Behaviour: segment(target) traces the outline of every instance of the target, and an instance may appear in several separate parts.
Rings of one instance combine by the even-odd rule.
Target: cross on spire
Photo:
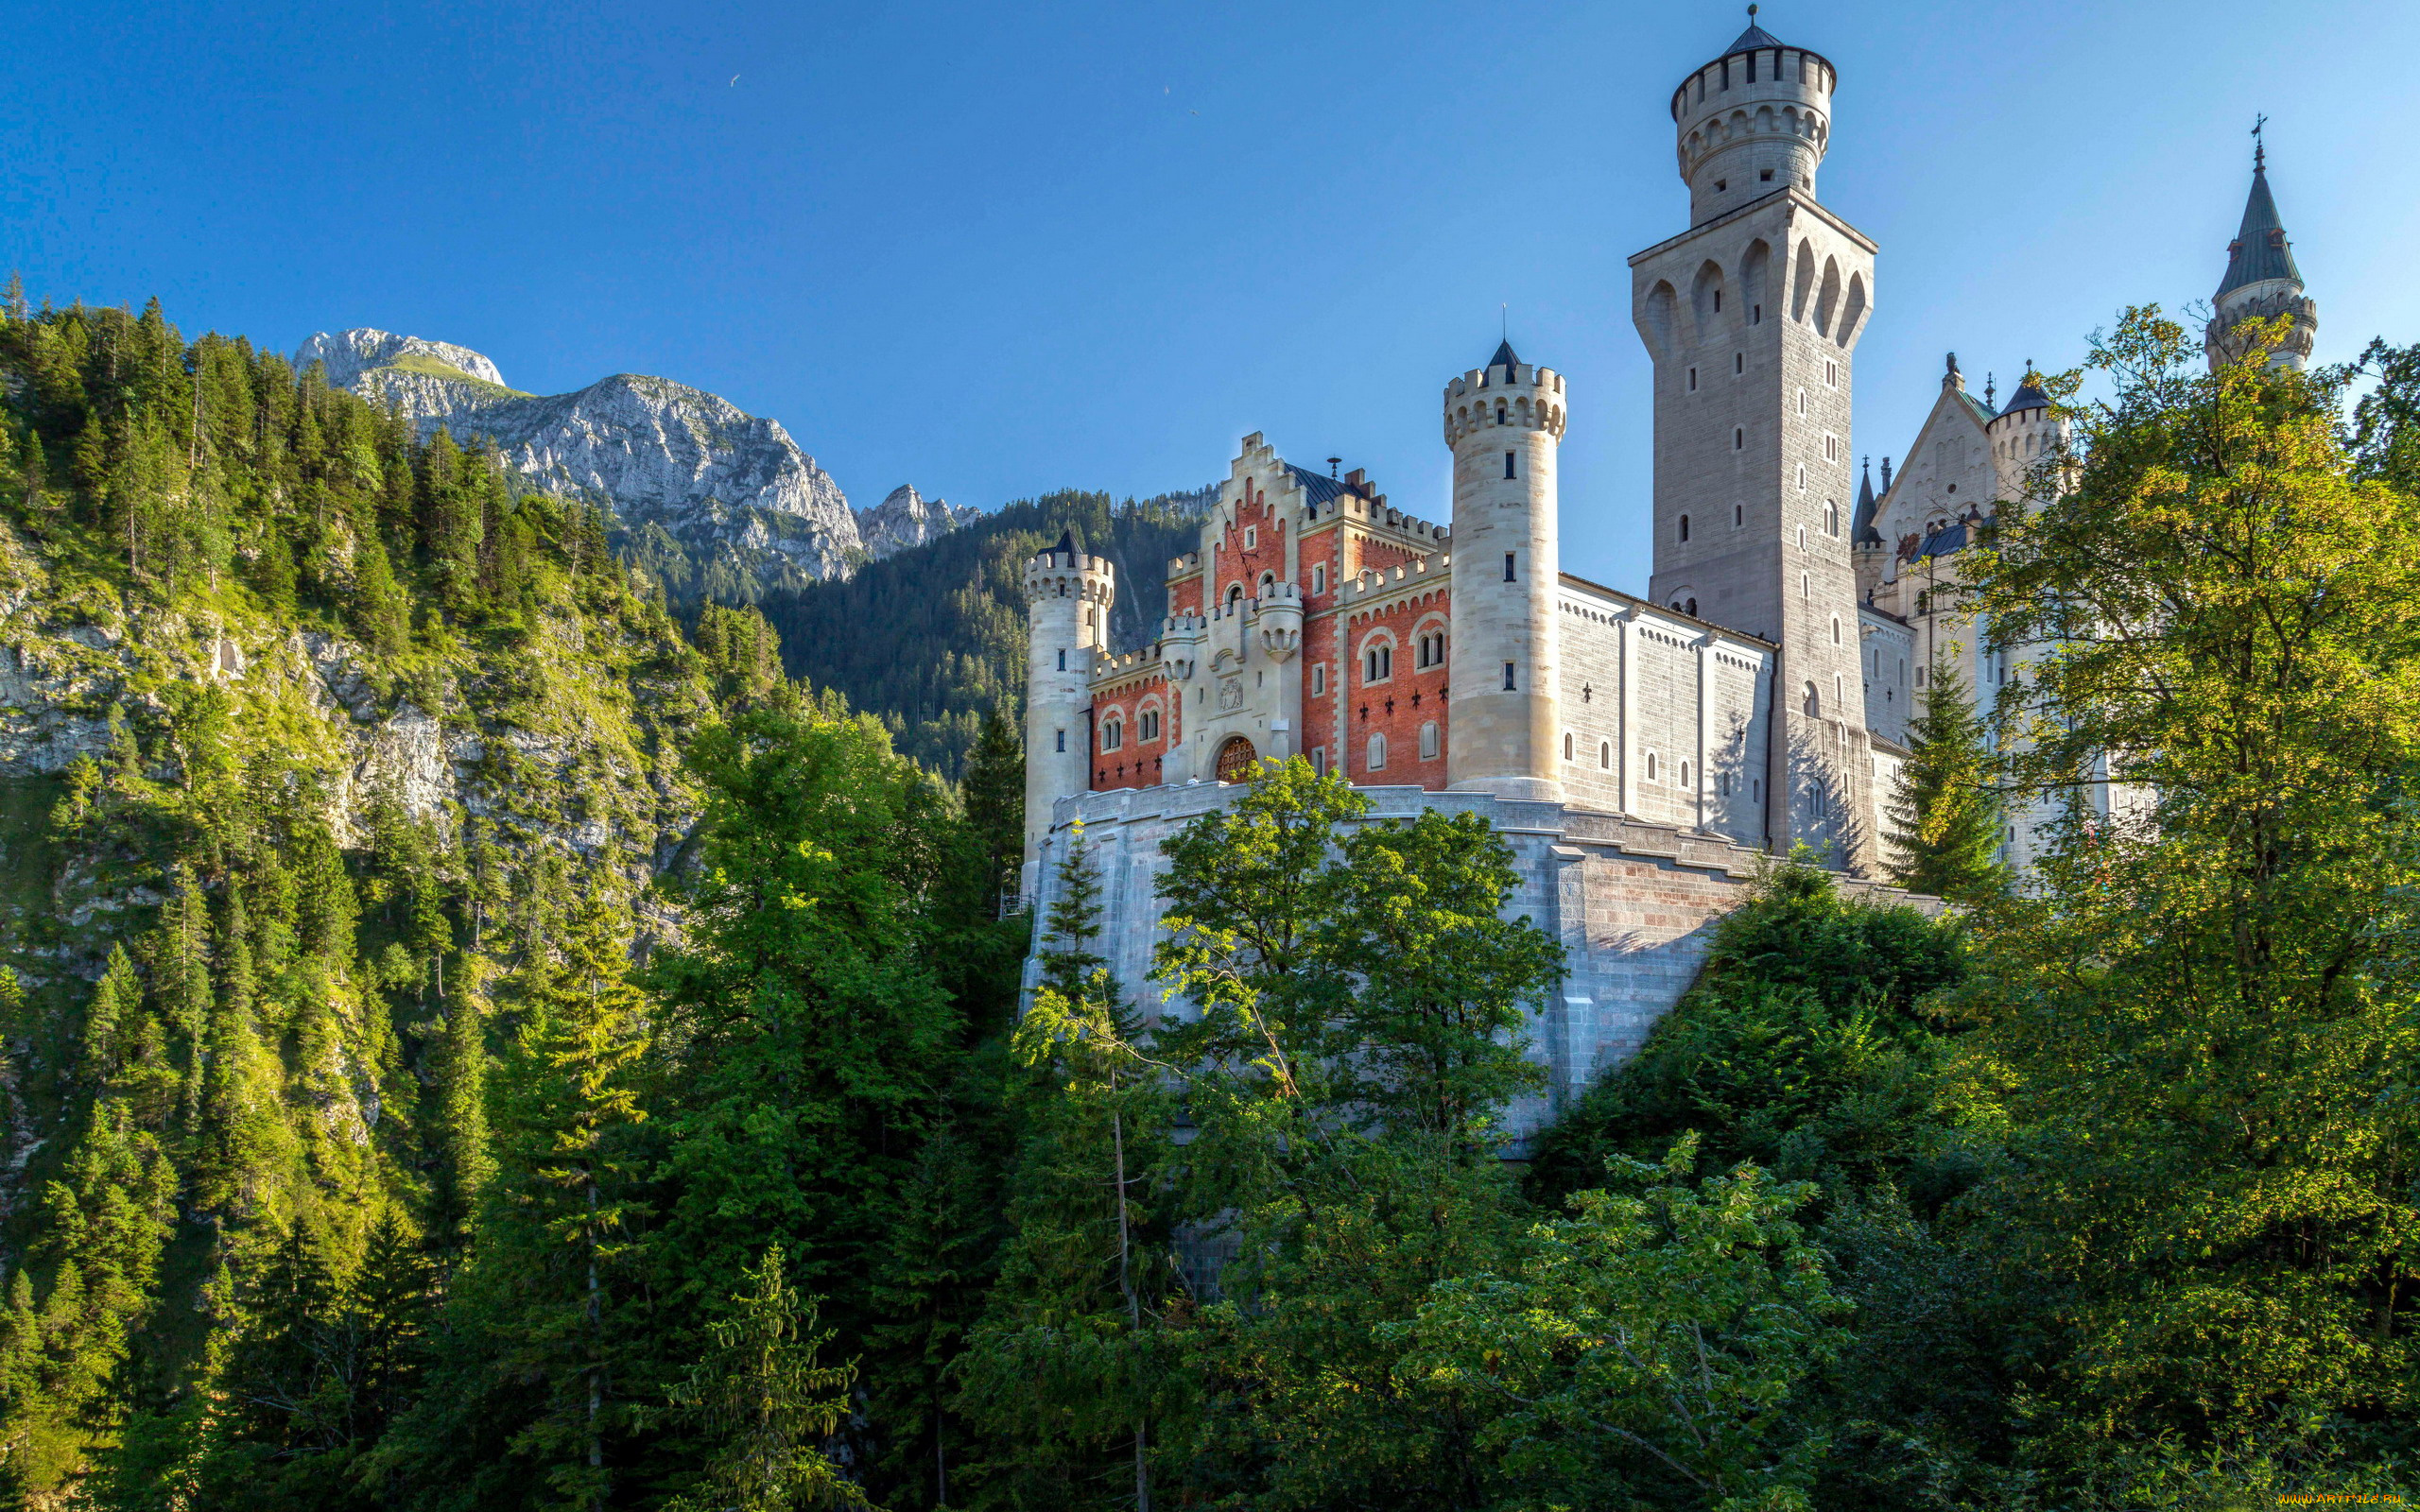
[[[2265,167],[2265,143],[2263,136],[2266,114],[2256,114],[2256,123],[2252,129],[2256,148],[2255,157],[2256,173],[2263,171]]]

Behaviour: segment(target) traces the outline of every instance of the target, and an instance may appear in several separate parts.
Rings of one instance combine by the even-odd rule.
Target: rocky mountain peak
[[[855,511],[863,548],[870,558],[878,559],[939,538],[979,515],[979,510],[953,506],[940,499],[926,501],[911,484],[897,487],[874,508]]]
[[[353,389],[364,372],[378,369],[416,371],[436,377],[465,377],[501,388],[509,388],[494,363],[485,355],[458,345],[365,328],[356,328],[336,333],[316,333],[297,350],[294,360],[298,371],[316,360],[323,364],[331,386]],[[433,370],[450,369],[452,373]]]

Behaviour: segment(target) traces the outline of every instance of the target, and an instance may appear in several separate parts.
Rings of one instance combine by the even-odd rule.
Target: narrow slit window
[[[1515,553],[1506,552],[1503,558],[1503,581],[1512,582],[1516,581],[1515,563]]]
[[[1504,455],[1504,477],[1509,480],[1516,478],[1515,452],[1508,451]]]
[[[1510,662],[1503,662],[1503,691],[1517,691],[1516,682],[1516,663]]]

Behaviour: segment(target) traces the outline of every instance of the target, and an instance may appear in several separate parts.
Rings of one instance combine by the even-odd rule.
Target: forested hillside
[[[2133,311],[2097,353],[2114,397],[2077,405],[2078,374],[2048,381],[2082,444],[2042,463],[2040,509],[2007,511],[1975,559],[1976,608],[2040,655],[1983,724],[1948,705],[1920,729],[1895,860],[1961,900],[1948,918],[1843,898],[1825,872],[1782,859],[1714,934],[1703,975],[1638,1052],[1564,1110],[1526,1168],[1505,1159],[1504,1110],[1543,1085],[1528,1029],[1563,977],[1561,946],[1512,908],[1511,842],[1467,814],[1373,824],[1366,797],[1300,763],[1274,765],[1167,842],[1152,1000],[1122,1001],[1098,954],[1104,891],[1079,834],[1046,920],[994,919],[995,881],[1020,852],[1022,763],[1008,718],[964,721],[1013,656],[1014,562],[1062,527],[1166,556],[1181,510],[1067,495],[916,555],[946,565],[787,610],[799,640],[893,610],[926,642],[988,623],[983,654],[937,671],[902,649],[845,664],[883,719],[789,676],[764,618],[711,607],[686,633],[604,548],[603,521],[235,339],[184,340],[158,310],[29,309],[10,291],[0,336],[0,1506],[118,1512],[1217,1508],[1311,1512],[2108,1512],[2420,1495],[2420,349],[2372,351],[2365,374],[2199,369],[2200,348],[2154,311]],[[2011,794],[2071,792],[2109,759],[2156,799],[2115,823],[2070,803],[2022,888],[1978,844]],[[896,751],[890,723],[946,762],[970,746],[955,785]],[[1039,984],[1018,1014],[1019,963],[1040,928]]]
[[[1116,503],[1108,494],[1067,490],[1009,505],[925,544],[868,564],[848,578],[768,594],[760,609],[779,633],[789,671],[881,718],[905,754],[955,777],[973,748],[981,717],[994,708],[1021,718],[1027,637],[1022,576],[1025,560],[1071,530],[1087,552],[1115,561],[1118,594],[1110,624],[1113,647],[1123,652],[1150,643],[1166,611],[1165,575],[1169,558],[1199,547],[1199,527],[1216,498],[1216,489]]]

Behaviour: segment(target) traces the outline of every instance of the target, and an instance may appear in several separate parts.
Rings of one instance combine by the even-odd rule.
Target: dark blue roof
[[[2038,385],[2038,374],[2029,370],[1999,414],[2005,415],[2026,409],[2049,407],[2050,402],[2045,392]]]
[[[1500,342],[1495,353],[1489,360],[1488,366],[1492,368],[1499,366],[1516,369],[1519,365],[1519,359],[1511,347],[1508,338]]]
[[[1752,21],[1748,27],[1724,53],[1725,57],[1751,50],[1777,47],[1784,45],[1779,40],[1764,30]]]
[[[1063,531],[1063,536],[1060,541],[1049,550],[1051,555],[1067,557],[1069,565],[1073,565],[1078,549],[1073,540],[1071,527]]]
[[[1288,463],[1288,471],[1301,485],[1305,492],[1306,503],[1315,507],[1355,492],[1351,486],[1340,480]]]
[[[1951,523],[1930,533],[1919,545],[1915,554],[1915,559],[1935,556],[1947,555],[1962,549],[1968,544],[1968,524],[1963,519]]]
[[[1881,543],[1882,539],[1873,524],[1877,501],[1873,486],[1869,463],[1861,482],[1853,518],[1852,544]]]
[[[2230,243],[2228,266],[2216,295],[2221,297],[2236,289],[2255,283],[2282,279],[2301,283],[2271,189],[2266,180],[2265,165],[2257,163],[2236,241]]]

